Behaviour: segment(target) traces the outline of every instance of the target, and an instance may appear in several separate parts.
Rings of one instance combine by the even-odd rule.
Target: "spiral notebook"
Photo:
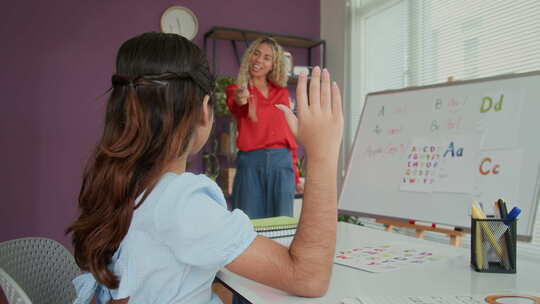
[[[277,238],[291,237],[295,235],[298,223],[298,219],[293,217],[279,216],[280,217],[275,217],[256,219],[251,220],[255,231],[259,234],[267,237],[272,239]]]

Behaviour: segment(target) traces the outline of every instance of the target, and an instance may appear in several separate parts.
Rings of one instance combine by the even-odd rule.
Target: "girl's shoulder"
[[[162,198],[166,198],[166,200],[175,201],[181,201],[186,202],[194,196],[203,194],[205,196],[219,203],[225,202],[224,195],[220,187],[210,178],[203,174],[195,174],[188,172],[186,172],[181,174],[167,173],[169,181],[166,186]]]
[[[166,188],[173,191],[180,191],[184,193],[188,193],[192,191],[196,191],[201,189],[205,189],[210,192],[220,192],[220,189],[215,182],[203,174],[197,174],[186,172],[181,174],[177,174],[169,172],[165,174],[163,178],[168,180],[168,184]]]

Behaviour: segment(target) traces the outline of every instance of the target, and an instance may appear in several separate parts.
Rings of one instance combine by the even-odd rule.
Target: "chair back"
[[[72,303],[75,298],[75,290],[71,281],[81,272],[70,252],[58,242],[45,238],[21,238],[0,243],[0,284],[6,295],[10,304],[17,303],[29,304],[34,303]]]
[[[7,298],[9,304],[32,304],[31,300],[30,300],[26,294],[16,282],[0,267],[0,286],[2,289],[6,298]]]

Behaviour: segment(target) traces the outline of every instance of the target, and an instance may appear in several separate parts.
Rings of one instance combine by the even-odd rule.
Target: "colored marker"
[[[517,208],[519,207],[514,207],[508,214],[504,219],[505,224],[509,226],[511,225],[511,220],[515,220],[521,212],[521,209]]]
[[[435,228],[435,224],[426,222],[415,221],[415,225],[424,226],[431,227]]]

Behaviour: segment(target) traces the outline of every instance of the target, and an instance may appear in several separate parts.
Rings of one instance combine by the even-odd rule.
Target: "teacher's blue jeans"
[[[262,149],[246,152],[240,151],[237,156],[237,169],[233,186],[232,201],[233,208],[238,208],[242,210],[252,219],[278,216],[293,216],[293,203],[295,191],[294,174],[291,153],[288,148],[277,148],[275,149]]]
[[[293,203],[295,191],[294,175],[291,152],[286,148],[277,148],[275,149],[262,149],[246,152],[238,152],[236,161],[237,165],[237,169],[233,186],[232,201],[232,207],[241,209],[252,219],[279,216],[293,216]],[[233,304],[242,304],[249,303],[234,295],[233,300]]]

